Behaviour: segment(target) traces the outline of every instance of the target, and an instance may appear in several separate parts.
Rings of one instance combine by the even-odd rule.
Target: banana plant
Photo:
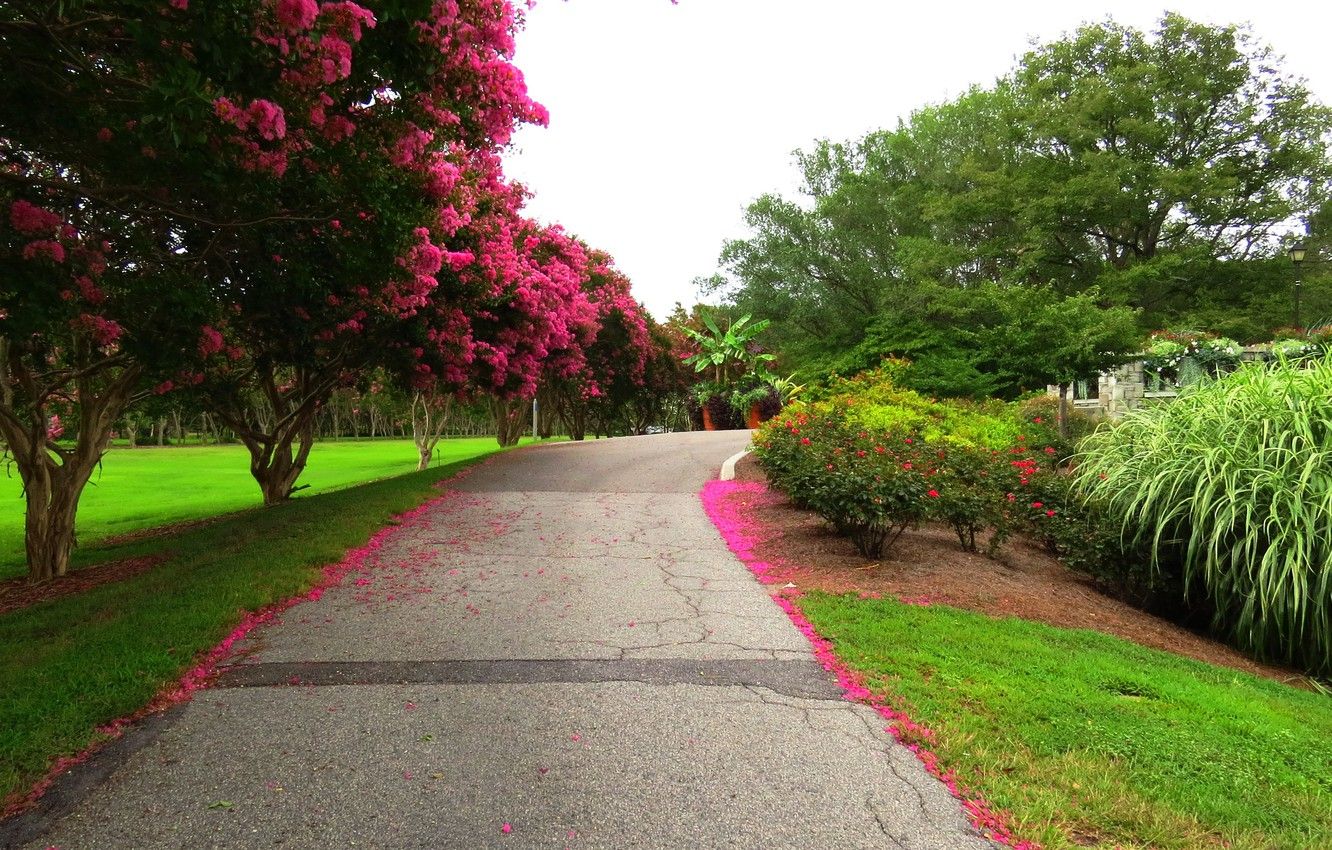
[[[685,359],[684,363],[693,365],[697,373],[713,368],[715,382],[720,387],[728,385],[732,379],[747,370],[752,371],[763,380],[772,380],[766,364],[775,359],[771,354],[752,354],[748,348],[749,343],[770,325],[770,320],[762,320],[750,324],[752,314],[747,314],[732,324],[724,331],[720,328],[712,314],[706,310],[701,312],[701,319],[709,333],[704,333],[685,327],[681,330],[699,346],[699,352]]]

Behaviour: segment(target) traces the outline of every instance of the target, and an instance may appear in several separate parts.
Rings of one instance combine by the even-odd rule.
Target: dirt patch
[[[758,497],[738,494],[730,498],[745,499],[759,537],[755,550],[759,558],[777,566],[769,575],[801,589],[889,594],[908,601],[935,602],[996,616],[1012,616],[1060,627],[1093,629],[1153,648],[1216,665],[1228,667],[1289,684],[1306,685],[1308,680],[1295,670],[1260,663],[1228,646],[1154,616],[1104,594],[1086,577],[1069,569],[1042,548],[1021,537],[1011,539],[995,559],[962,551],[953,532],[945,526],[929,525],[903,535],[881,562],[867,562],[848,541],[832,532],[817,514],[797,509],[779,492],[771,489]],[[736,481],[767,482],[755,459],[750,455],[737,464]]]
[[[26,577],[13,578],[0,581],[0,614],[18,610],[46,601],[83,592],[103,584],[123,580],[147,571],[168,559],[163,555],[152,555],[110,561],[76,570],[61,578],[36,584],[30,583]]]

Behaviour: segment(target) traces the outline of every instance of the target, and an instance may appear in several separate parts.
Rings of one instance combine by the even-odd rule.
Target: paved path
[[[452,494],[378,552],[381,568],[288,612],[284,621],[251,635],[248,656],[154,733],[132,733],[123,762],[31,847],[87,848],[224,847],[560,848],[983,848],[951,797],[884,733],[876,713],[846,702],[812,658],[807,643],[723,543],[698,504],[697,490],[748,438],[748,432],[657,436],[535,448],[503,455],[457,483]]]

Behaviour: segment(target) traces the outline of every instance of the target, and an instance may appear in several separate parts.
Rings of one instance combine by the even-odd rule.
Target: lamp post
[[[1298,329],[1302,327],[1301,322],[1301,290],[1302,266],[1306,253],[1306,247],[1302,241],[1296,241],[1288,250],[1289,256],[1295,268],[1294,299],[1294,327]]]

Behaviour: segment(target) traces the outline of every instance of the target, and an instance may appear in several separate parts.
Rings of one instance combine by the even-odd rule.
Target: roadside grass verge
[[[168,555],[168,561],[142,574],[0,616],[0,800],[22,792],[43,775],[54,757],[79,752],[99,738],[97,727],[140,710],[187,669],[196,655],[215,646],[240,622],[242,614],[307,591],[319,577],[323,566],[340,561],[347,550],[362,545],[391,518],[438,494],[433,485],[472,462],[500,450],[493,440],[466,460],[221,519],[217,523],[150,540],[99,548],[98,554],[116,558],[156,554]]]
[[[111,450],[83,493],[78,512],[78,538],[81,545],[74,553],[74,569],[103,557],[89,548],[107,537],[259,507],[261,500],[259,488],[250,474],[248,453],[242,445],[151,447]],[[318,441],[312,449],[307,468],[297,485],[311,485],[294,496],[301,501],[317,493],[413,472],[417,462],[416,449],[411,439]],[[0,496],[7,504],[0,512],[0,580],[26,573],[24,547],[24,504],[18,471],[9,465],[0,467]],[[493,437],[443,439],[436,448],[435,463],[447,464],[495,451],[498,445]]]
[[[938,740],[921,742],[959,775],[962,784],[1012,815],[1016,833],[1050,848],[1291,848],[1332,847],[1332,699],[1224,668],[1215,667],[1143,647],[1098,632],[1062,629],[1013,618],[998,619],[942,606],[911,606],[893,600],[810,592],[798,604],[817,631],[834,642],[837,656],[919,723],[934,730]]]

